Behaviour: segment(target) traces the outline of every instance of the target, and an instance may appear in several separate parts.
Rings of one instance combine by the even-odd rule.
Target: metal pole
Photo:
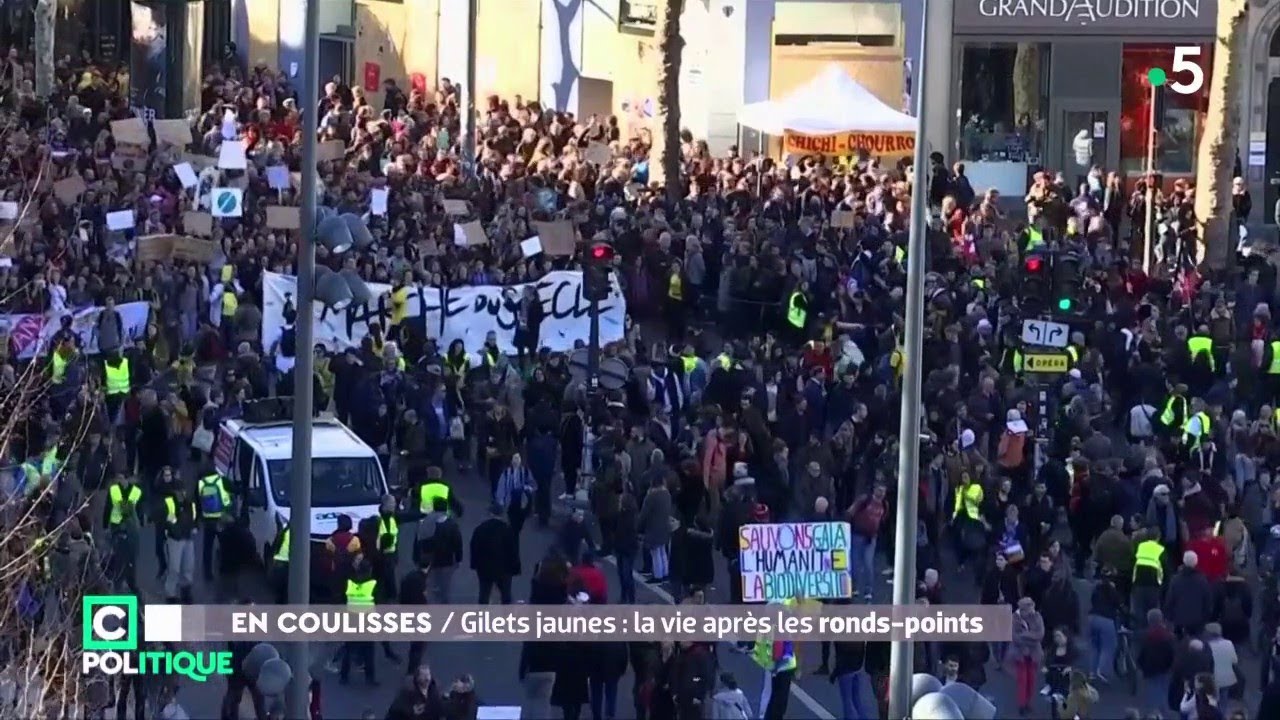
[[[920,434],[921,430],[922,334],[924,319],[924,282],[928,224],[928,158],[926,136],[927,90],[922,86],[916,96],[916,141],[913,168],[912,208],[907,255],[907,279],[903,387],[900,424],[896,528],[894,562],[893,605],[910,608],[915,602],[917,514]],[[907,718],[911,711],[913,668],[913,648],[911,642],[894,640],[891,644],[889,718]],[[921,58],[918,76],[926,77],[933,53],[950,51],[928,41],[931,10],[936,12],[934,0],[923,0]],[[950,24],[950,12],[945,19]]]
[[[591,300],[589,307],[589,316],[588,367],[588,387],[591,392],[596,391],[599,385],[600,353],[599,320],[599,301]],[[589,268],[586,272],[592,272]]]
[[[466,138],[463,145],[464,157],[468,172],[475,176],[477,172],[478,145],[476,128],[477,116],[476,94],[477,58],[477,33],[479,0],[468,0],[467,51],[467,72],[465,82],[465,105],[466,117],[465,128]]]
[[[292,448],[293,472],[290,481],[289,525],[290,535],[288,585],[288,599],[291,604],[306,605],[310,599],[311,502],[313,403],[314,290],[316,270],[315,248],[317,217],[317,131],[319,43],[319,0],[306,0],[302,92],[303,129],[301,183],[302,202],[297,285],[296,358],[294,383]],[[287,698],[287,717],[291,720],[309,719],[309,674],[310,656],[308,642],[289,643],[285,649],[293,675]]]
[[[1143,271],[1145,275],[1150,275],[1157,240],[1154,236],[1154,204],[1155,196],[1154,179],[1157,138],[1156,123],[1157,97],[1158,88],[1154,85],[1150,85],[1150,107],[1148,129],[1148,148],[1146,162],[1147,185],[1145,197],[1145,209],[1143,251]]]

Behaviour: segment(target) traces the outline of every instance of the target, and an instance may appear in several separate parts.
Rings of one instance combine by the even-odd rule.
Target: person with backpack
[[[732,673],[721,673],[719,680],[723,688],[713,695],[710,720],[751,720],[754,716],[751,706],[744,692],[739,688],[735,678]]]
[[[876,542],[880,532],[881,525],[888,513],[888,506],[886,500],[886,487],[881,483],[877,483],[870,492],[854,502],[847,512],[852,527],[850,563],[855,594],[861,594],[866,601],[871,602],[874,585],[874,569]]]

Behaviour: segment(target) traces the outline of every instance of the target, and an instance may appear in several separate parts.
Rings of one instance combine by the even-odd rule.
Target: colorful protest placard
[[[851,530],[848,522],[814,522],[807,523],[749,524],[741,527],[738,534],[739,556],[743,602],[769,602],[793,599],[822,599],[849,598],[853,595],[849,562],[851,547]]]

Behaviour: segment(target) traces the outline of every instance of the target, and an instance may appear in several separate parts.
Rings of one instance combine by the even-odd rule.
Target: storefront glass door
[[[1059,166],[1074,193],[1085,180],[1092,165],[1097,164],[1105,167],[1109,156],[1108,149],[1108,113],[1104,111],[1080,110],[1068,110],[1063,112],[1062,139],[1062,155]]]

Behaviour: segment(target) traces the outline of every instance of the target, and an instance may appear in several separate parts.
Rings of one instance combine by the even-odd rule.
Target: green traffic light
[[[1072,300],[1069,298],[1060,298],[1058,301],[1058,309],[1061,311],[1070,311],[1072,307]]]

